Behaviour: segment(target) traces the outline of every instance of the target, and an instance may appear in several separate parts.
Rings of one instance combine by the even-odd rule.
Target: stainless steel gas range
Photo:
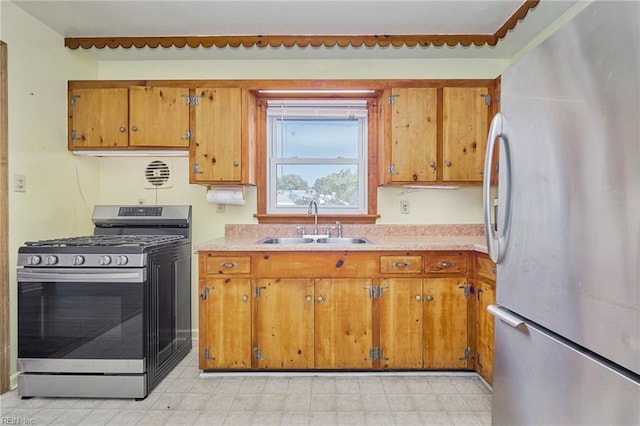
[[[191,206],[139,206],[95,206],[92,218],[95,226],[94,235],[30,242],[19,248],[18,257],[18,394],[22,397],[69,397],[144,398],[191,350]]]

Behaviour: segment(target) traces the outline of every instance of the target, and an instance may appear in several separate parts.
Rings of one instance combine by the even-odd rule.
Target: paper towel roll
[[[244,197],[244,192],[242,187],[222,187],[220,188],[213,188],[209,189],[206,195],[207,202],[211,203],[220,204],[241,205],[245,205],[246,201]]]

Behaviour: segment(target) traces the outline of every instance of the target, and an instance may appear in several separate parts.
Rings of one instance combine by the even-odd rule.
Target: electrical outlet
[[[14,180],[14,192],[26,192],[26,175],[16,174],[13,176]]]
[[[224,213],[225,211],[225,204],[217,204],[216,207],[216,212],[219,213]]]
[[[401,203],[401,214],[408,214],[410,213],[410,209],[409,202],[408,200],[401,200],[400,205]]]

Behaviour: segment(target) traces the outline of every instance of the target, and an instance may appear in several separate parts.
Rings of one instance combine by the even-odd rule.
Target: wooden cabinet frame
[[[223,184],[248,184],[257,186],[257,212],[255,216],[260,223],[310,223],[314,219],[309,215],[267,215],[266,194],[266,113],[263,100],[270,98],[325,98],[348,97],[369,100],[368,154],[367,213],[358,215],[319,215],[320,223],[334,223],[338,220],[344,223],[375,223],[379,216],[377,212],[377,186],[414,184],[413,179],[396,183],[388,179],[388,167],[391,156],[391,131],[390,110],[386,105],[393,88],[432,88],[436,90],[438,99],[436,156],[439,163],[436,168],[436,179],[427,183],[437,185],[478,185],[480,182],[445,182],[441,165],[443,158],[442,98],[444,87],[488,87],[493,98],[489,119],[499,110],[500,77],[496,79],[444,79],[422,80],[387,79],[312,80],[122,80],[112,81],[102,80],[68,81],[69,95],[72,89],[147,87],[176,87],[187,88],[193,96],[197,89],[238,88],[250,94],[242,112],[242,174],[239,181],[200,182],[190,174],[191,183],[206,185]],[[133,150],[145,150],[153,147],[113,146],[98,149]],[[190,131],[195,131],[195,115],[191,106],[190,121]],[[92,150],[86,147],[74,147],[69,136],[69,150]],[[193,139],[189,144],[190,157],[195,155]],[[173,147],[164,150],[179,150],[185,148]],[[72,128],[71,116],[69,118],[69,133]],[[195,162],[191,157],[190,166]]]
[[[474,356],[474,369],[491,385],[493,381],[494,317],[485,310],[488,305],[495,304],[496,298],[496,277],[497,271],[495,263],[485,253],[476,253],[473,264],[473,272],[472,270],[474,292],[473,303],[473,308],[470,312],[471,320],[470,331],[475,349]]]
[[[150,150],[186,150],[189,146],[189,88],[176,86],[164,86],[164,82],[160,82],[156,85],[138,85],[134,83],[126,85],[80,84],[76,82],[68,82],[68,150],[85,151],[98,150],[103,151],[116,150],[137,151]]]
[[[443,368],[468,370],[474,368],[476,304],[472,290],[475,260],[474,253],[461,251],[393,252],[332,251],[310,252],[265,251],[261,252],[203,252],[199,254],[199,290],[201,307],[200,326],[200,367],[205,370],[244,369],[355,369],[366,370]],[[214,331],[209,327],[221,327],[221,320],[209,321],[204,315],[216,315],[210,307],[202,307],[215,287],[229,286],[231,296],[227,296],[240,316],[233,316],[231,328]],[[231,337],[238,332],[243,349],[233,345],[236,356],[223,356],[220,363],[206,359],[206,355],[213,356],[210,341],[218,342]],[[438,321],[442,315],[451,317],[456,305],[459,314],[457,323],[446,322],[438,336],[442,343],[425,334],[425,321]],[[293,325],[291,317],[278,314],[288,306],[300,315],[300,320]],[[446,303],[427,311],[428,296],[434,296],[429,303]],[[291,294],[285,294],[287,284],[296,287]],[[286,344],[281,344],[287,333],[291,334]],[[438,330],[440,326],[431,324],[429,330]],[[251,362],[246,361],[247,352],[251,352]],[[396,336],[398,330],[408,331],[400,336]]]
[[[486,143],[486,135],[491,119],[500,109],[499,94],[500,78],[493,80],[432,80],[405,82],[384,90],[379,106],[379,145],[378,177],[380,185],[390,186],[399,185],[481,185],[481,175],[472,181],[454,177],[447,165],[452,159],[447,152],[453,146],[447,143],[447,137],[451,129],[445,126],[447,121],[445,105],[449,89],[481,89],[476,95],[487,95],[490,103],[483,128],[478,129],[484,139],[479,139],[476,156],[484,159],[484,147]],[[424,128],[425,123],[409,119],[408,122],[396,121],[394,104],[401,101],[403,96],[408,96],[409,105],[413,102],[412,91],[407,89],[415,89],[416,94],[431,98],[424,107],[425,121],[431,123]],[[412,138],[419,134],[429,139],[421,141],[420,151],[425,155],[422,160],[413,165],[417,151],[406,152],[407,158],[394,159],[394,151],[401,142],[405,131]],[[408,165],[402,171],[399,162],[407,161]],[[416,114],[412,107],[407,106],[406,111],[410,114]],[[402,133],[399,138],[393,134],[398,132]],[[476,149],[474,145],[463,149]],[[421,129],[416,131],[416,126]]]

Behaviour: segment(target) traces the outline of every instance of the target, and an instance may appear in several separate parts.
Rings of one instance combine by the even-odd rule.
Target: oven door
[[[141,373],[145,371],[145,294],[147,287],[146,268],[117,269],[23,268],[17,272],[18,290],[18,367],[23,372],[124,373]]]

